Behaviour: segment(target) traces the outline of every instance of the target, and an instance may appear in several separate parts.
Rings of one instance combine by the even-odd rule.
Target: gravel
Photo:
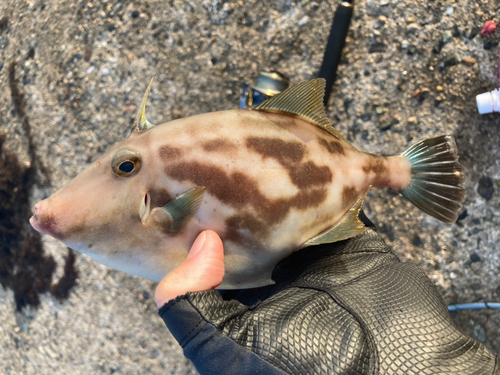
[[[33,203],[64,185],[113,144],[126,135],[149,78],[158,75],[149,99],[149,117],[154,124],[201,113],[236,108],[243,82],[254,82],[260,70],[275,69],[290,77],[293,84],[315,77],[319,69],[337,1],[199,1],[183,0],[138,2],[84,1],[3,0],[0,5],[0,107],[5,110],[0,118],[0,131],[7,134],[6,146],[24,162],[28,161],[28,143],[10,95],[7,68],[11,61],[17,60],[16,78],[23,93],[38,157],[50,169],[52,185],[37,185],[32,194]],[[344,55],[327,113],[336,128],[359,148],[372,153],[397,154],[417,140],[442,134],[454,134],[466,173],[467,195],[460,221],[449,226],[423,214],[389,189],[372,189],[363,208],[402,260],[417,263],[437,285],[447,303],[500,301],[499,267],[500,211],[500,114],[478,115],[474,96],[498,87],[499,30],[487,37],[479,34],[485,22],[498,16],[500,9],[496,1],[457,0],[453,1],[359,0],[356,4]],[[85,255],[77,254],[78,283],[67,300],[60,302],[48,294],[41,296],[41,306],[16,312],[12,291],[0,288],[0,374],[105,374],[114,372],[126,374],[190,374],[196,372],[156,314],[153,283],[106,268]],[[496,311],[464,311],[453,317],[466,333],[481,340],[495,353],[500,355],[500,313]],[[56,278],[61,277],[67,249],[57,241],[44,236],[44,249],[57,260]]]

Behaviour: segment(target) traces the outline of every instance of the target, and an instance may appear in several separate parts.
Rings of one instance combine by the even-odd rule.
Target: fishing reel
[[[290,82],[288,78],[282,74],[274,71],[273,72],[261,71],[255,85],[251,86],[246,83],[243,85],[239,108],[241,109],[246,108],[250,108],[259,104],[286,89],[290,86]]]

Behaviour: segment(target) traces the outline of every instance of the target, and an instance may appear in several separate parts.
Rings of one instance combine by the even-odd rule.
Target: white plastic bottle
[[[476,98],[479,114],[485,114],[495,112],[500,112],[500,89],[495,89],[495,90],[481,94],[477,95]]]

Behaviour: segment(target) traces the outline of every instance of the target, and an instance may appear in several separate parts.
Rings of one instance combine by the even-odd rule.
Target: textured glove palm
[[[410,263],[401,263],[373,229],[369,228],[364,234],[343,242],[308,248],[294,254],[283,261],[276,267],[273,277],[277,284],[263,288],[239,291],[187,293],[164,305],[158,312],[168,327],[201,374],[440,374],[446,373],[465,374],[500,374],[498,359],[476,340],[465,336],[456,328],[441,297],[432,283],[422,271]]]

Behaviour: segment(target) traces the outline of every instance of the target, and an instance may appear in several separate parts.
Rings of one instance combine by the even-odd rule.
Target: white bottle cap
[[[497,89],[490,92],[484,93],[476,96],[476,98],[479,114],[485,114],[495,112],[500,112],[500,91]]]

